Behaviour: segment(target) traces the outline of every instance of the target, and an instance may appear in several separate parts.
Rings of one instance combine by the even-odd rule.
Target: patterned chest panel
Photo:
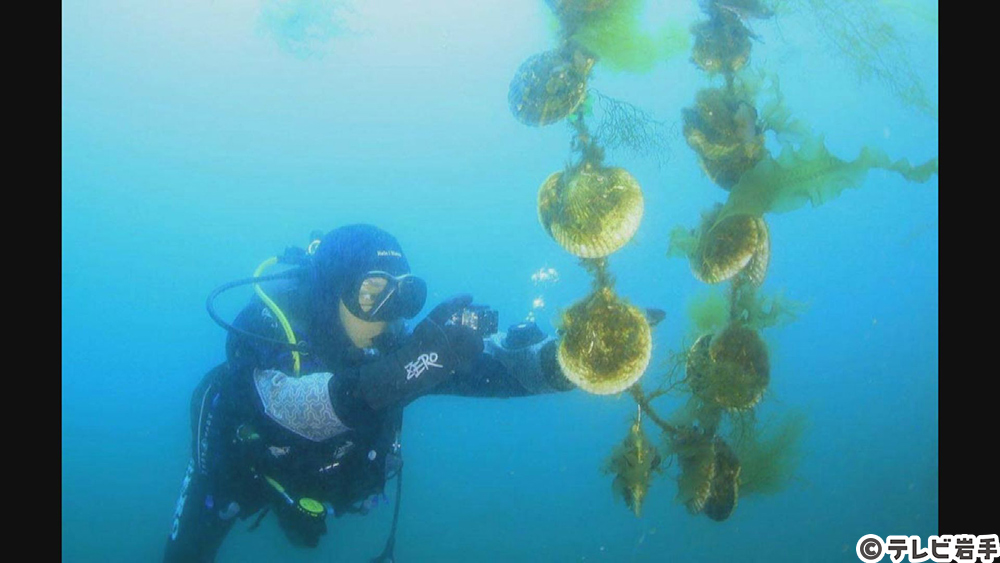
[[[294,378],[276,370],[254,370],[254,381],[257,392],[266,415],[285,429],[314,442],[319,442],[332,438],[350,429],[339,419],[333,409],[329,395],[329,381],[333,374],[324,372],[309,374]]]

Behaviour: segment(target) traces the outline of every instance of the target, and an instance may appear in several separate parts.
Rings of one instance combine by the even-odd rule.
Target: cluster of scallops
[[[587,81],[598,58],[570,39],[578,26],[601,20],[617,0],[546,0],[560,23],[560,46],[528,58],[516,72],[509,89],[508,100],[512,114],[525,125],[543,126],[567,119],[576,133],[572,145],[577,155],[575,163],[545,179],[538,192],[538,217],[543,228],[565,251],[580,258],[584,267],[594,275],[592,292],[562,314],[557,359],[563,373],[581,389],[592,394],[606,395],[621,393],[635,384],[647,370],[652,351],[652,332],[645,313],[615,293],[612,278],[607,269],[607,257],[627,245],[639,228],[644,212],[644,197],[638,181],[625,169],[603,165],[604,151],[583,122],[586,115]],[[642,503],[654,474],[660,471],[661,456],[642,431],[641,416],[631,427],[628,435],[612,456],[605,470],[616,475],[611,487],[637,516],[641,513]]]
[[[588,269],[596,273],[593,292],[566,310],[561,319],[561,338],[557,359],[564,373],[580,388],[594,394],[618,394],[635,383],[646,370],[652,351],[651,330],[643,312],[616,294],[606,270],[606,258],[626,245],[637,231],[642,220],[644,205],[642,190],[637,180],[625,169],[603,165],[603,151],[587,130],[581,110],[587,95],[587,81],[598,58],[571,40],[572,30],[583,22],[601,18],[612,5],[614,0],[549,0],[548,4],[561,23],[559,47],[530,57],[519,67],[510,85],[508,99],[511,112],[522,123],[532,126],[543,126],[569,119],[576,130],[574,145],[579,154],[576,162],[564,170],[555,172],[542,182],[538,195],[538,217],[545,231],[567,252],[582,259]]]
[[[648,366],[652,349],[651,327],[643,312],[615,293],[606,258],[626,245],[638,230],[644,211],[643,193],[637,180],[626,169],[604,165],[604,151],[584,124],[588,80],[598,58],[572,40],[574,27],[599,20],[618,0],[546,0],[561,25],[559,46],[529,58],[516,70],[507,98],[512,114],[525,125],[543,126],[566,120],[574,130],[575,162],[545,179],[538,192],[538,218],[546,233],[568,253],[577,256],[594,278],[592,292],[562,313],[557,360],[564,374],[582,390],[603,396],[630,390],[641,406],[627,436],[612,454],[604,470],[615,475],[612,488],[638,517],[653,475],[662,471],[661,455],[642,432],[643,410],[666,432],[669,454],[678,456],[680,499],[692,513],[703,513],[715,520],[726,520],[736,507],[739,495],[740,462],[728,444],[711,428],[672,425],[658,418],[637,384]],[[702,4],[710,19],[694,26],[693,62],[708,73],[726,75],[727,87],[706,89],[698,93],[696,107],[684,110],[684,135],[710,178],[727,191],[764,156],[764,140],[753,104],[732,87],[732,75],[749,61],[752,35],[743,20],[768,15],[754,0],[710,0]],[[686,381],[688,389],[705,405],[723,412],[748,411],[760,400],[769,382],[768,350],[757,332],[735,318],[719,333],[701,335],[687,354]],[[705,214],[689,255],[692,271],[701,282],[761,285],[767,270],[770,251],[769,229],[761,216],[721,216],[721,205]]]
[[[760,402],[771,378],[767,347],[757,330],[740,315],[735,303],[736,296],[763,283],[770,259],[770,237],[767,225],[762,216],[740,214],[724,216],[721,203],[704,213],[700,225],[691,233],[695,242],[687,251],[692,273],[700,281],[711,285],[731,281],[730,321],[720,332],[700,335],[687,353],[684,379],[690,392],[710,411],[733,414],[748,411]],[[752,98],[734,84],[735,75],[750,59],[752,33],[746,25],[746,19],[772,15],[755,0],[715,0],[702,4],[708,19],[693,26],[695,38],[692,61],[710,76],[723,75],[725,86],[702,89],[696,96],[695,107],[683,109],[684,138],[697,155],[705,175],[727,192],[767,154]],[[731,516],[739,500],[740,461],[720,434],[716,423],[677,428],[669,438],[671,450],[678,456],[680,499],[691,513],[701,513],[718,522]]]
[[[615,150],[615,135],[595,139],[585,122],[590,114],[589,80],[596,64],[614,65],[613,49],[642,34],[635,26],[622,34],[624,18],[635,16],[638,0],[545,0],[559,24],[557,47],[528,58],[517,70],[507,93],[510,110],[522,124],[538,127],[566,121],[572,129],[573,162],[544,180],[538,192],[538,218],[545,232],[593,276],[592,292],[562,313],[557,360],[564,374],[584,391],[603,396],[629,392],[639,407],[626,438],[615,448],[604,469],[613,477],[612,489],[638,517],[653,477],[671,465],[677,470],[678,499],[690,511],[720,522],[730,517],[739,502],[741,481],[746,493],[760,488],[762,470],[747,442],[726,443],[726,436],[753,437],[754,414],[770,383],[770,353],[759,332],[787,313],[773,301],[768,311],[758,293],[770,264],[771,238],[763,213],[789,211],[810,202],[816,206],[859,184],[870,168],[895,171],[909,181],[924,182],[937,172],[937,157],[914,167],[906,159],[894,160],[877,148],[864,147],[855,161],[844,161],[829,154],[821,138],[781,109],[777,82],[767,86],[778,99],[759,115],[755,105],[762,83],[746,72],[755,38],[748,22],[773,16],[762,0],[698,0],[705,18],[693,25],[691,61],[715,82],[697,93],[693,105],[682,110],[683,136],[707,177],[727,193],[727,201],[705,211],[697,228],[674,230],[670,246],[686,255],[693,275],[705,284],[729,283],[728,313],[696,336],[667,377],[668,384],[646,393],[639,382],[649,364],[652,350],[651,324],[645,313],[617,294],[606,260],[632,240],[643,218],[644,198],[639,182],[625,169],[604,164],[605,146]],[[687,406],[673,422],[659,416],[650,401],[677,388],[689,395]],[[643,432],[644,418],[663,430],[666,446],[658,450]],[[784,149],[776,159],[765,149],[765,129],[776,131]],[[618,128],[633,137],[643,126],[623,121]],[[677,464],[660,464],[667,456],[676,456]],[[607,136],[603,122],[596,132]],[[683,379],[672,380],[683,367]],[[789,139],[799,137],[797,150]],[[743,469],[737,450],[748,465]]]

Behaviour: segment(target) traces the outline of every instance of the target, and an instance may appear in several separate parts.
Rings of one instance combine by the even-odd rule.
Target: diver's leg
[[[227,454],[224,442],[219,436],[230,424],[215,408],[220,390],[220,380],[225,371],[225,363],[207,373],[193,393],[191,402],[192,454],[182,485],[164,555],[164,562],[211,562],[240,510],[239,505],[221,497],[212,484],[218,481],[219,468]]]
[[[189,465],[182,485],[164,555],[164,563],[208,563],[214,561],[217,551],[239,512],[239,506],[231,502],[226,506],[216,506],[214,498],[208,490],[206,477],[195,470],[193,459]]]

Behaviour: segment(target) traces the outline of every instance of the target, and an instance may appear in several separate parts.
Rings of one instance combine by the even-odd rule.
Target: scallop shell
[[[744,269],[749,280],[756,286],[762,285],[766,275],[770,257],[770,245],[769,230],[763,218],[757,218],[757,244],[752,257]]]
[[[508,93],[509,107],[514,116],[524,124],[532,126],[544,126],[561,120],[573,112],[586,96],[587,79],[595,60],[579,51],[564,49],[556,49],[547,51],[534,55],[523,62],[516,72],[511,82]]]
[[[676,452],[680,471],[678,482],[678,500],[684,503],[690,513],[697,514],[703,510],[711,494],[712,482],[715,476],[715,444],[711,437],[697,428],[681,428],[672,439],[671,448]]]
[[[641,188],[635,178],[624,169],[586,166],[570,173],[569,178],[562,171],[550,175],[540,187],[538,199],[538,212],[540,222],[557,243],[570,253],[583,258],[600,258],[611,254],[621,248],[631,240],[640,225],[644,210],[644,201]]]
[[[609,288],[603,288],[574,305],[564,313],[562,326],[563,334],[557,353],[557,359],[563,374],[580,388],[590,393],[604,395],[622,392],[640,379],[648,366],[652,348],[651,330],[643,313],[637,308],[620,299]]]
[[[733,215],[714,224],[714,214],[703,223],[697,250],[690,260],[693,274],[701,281],[712,284],[728,280],[745,268],[760,246],[757,218],[747,215]]]
[[[711,481],[711,491],[706,500],[702,509],[706,516],[715,521],[722,521],[727,519],[735,509],[738,503],[739,489],[739,478],[741,467],[738,459],[729,446],[721,438],[716,437],[714,441],[714,472]]]
[[[713,337],[708,349],[711,360],[711,367],[702,387],[696,391],[702,399],[729,410],[744,410],[755,406],[762,397],[769,383],[769,359],[766,345],[756,331],[742,325],[731,325]]]

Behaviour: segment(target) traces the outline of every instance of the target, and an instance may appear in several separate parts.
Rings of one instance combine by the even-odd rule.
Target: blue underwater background
[[[429,284],[428,306],[464,290],[500,310],[501,326],[521,321],[541,295],[546,306],[534,311],[543,329],[552,333],[559,313],[588,292],[590,276],[539,226],[535,202],[540,183],[568,161],[570,130],[564,123],[534,129],[516,121],[507,106],[508,85],[524,58],[554,46],[553,18],[541,0],[331,2],[318,0],[128,2],[63,0],[62,41],[62,559],[73,562],[159,561],[189,455],[189,399],[204,372],[224,358],[224,332],[205,315],[204,298],[218,284],[250,275],[258,263],[292,245],[306,245],[308,233],[354,222],[375,223],[398,237],[414,270]],[[396,550],[398,561],[856,561],[855,544],[863,534],[935,535],[938,524],[938,178],[915,185],[890,172],[872,170],[862,185],[819,207],[769,215],[773,258],[763,290],[809,304],[796,322],[764,332],[772,361],[771,384],[758,410],[761,422],[798,412],[808,419],[794,481],[776,496],[746,496],[725,523],[690,515],[676,500],[676,464],[654,482],[638,519],[614,496],[602,462],[626,434],[636,408],[632,398],[571,392],[515,400],[423,397],[407,409],[403,440],[407,470]],[[688,306],[710,290],[694,278],[686,260],[665,256],[671,228],[696,225],[701,211],[727,195],[707,178],[680,133],[680,112],[709,81],[683,54],[636,74],[595,67],[590,87],[633,104],[672,126],[668,159],[663,165],[625,153],[609,153],[608,162],[628,168],[643,186],[646,213],[634,241],[609,259],[619,293],[639,305],[664,309],[647,378],[654,382],[689,330]],[[757,23],[752,62],[779,75],[787,107],[821,133],[834,154],[849,161],[867,144],[918,164],[938,154],[938,120],[897,99],[879,80],[863,80],[798,15]],[[217,561],[366,561],[381,550],[393,515],[390,503],[366,515],[336,519],[317,550],[293,548],[270,516],[253,534],[239,521],[223,545]],[[938,84],[937,4],[885,2],[876,2],[906,39],[912,69],[936,104]],[[650,2],[648,22],[675,19],[685,27],[700,17],[696,2]],[[220,300],[221,313],[231,319],[250,295],[244,288]],[[530,274],[550,266],[559,272],[558,284],[535,285]],[[656,401],[663,414],[680,405],[680,397]]]

